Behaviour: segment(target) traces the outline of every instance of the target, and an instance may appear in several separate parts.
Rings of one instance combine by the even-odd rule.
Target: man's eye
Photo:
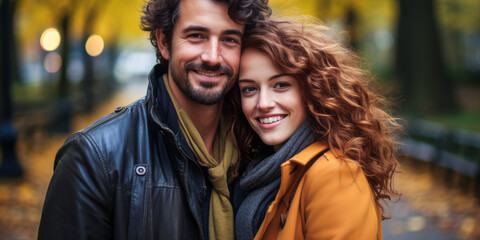
[[[200,39],[204,38],[202,34],[194,33],[192,34],[190,34],[186,37],[190,38],[195,39]]]
[[[240,41],[238,39],[234,38],[225,38],[224,41],[229,43],[236,44],[240,43]]]

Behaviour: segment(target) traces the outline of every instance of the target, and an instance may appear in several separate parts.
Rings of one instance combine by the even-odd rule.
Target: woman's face
[[[305,120],[307,116],[306,108],[301,96],[301,90],[297,80],[291,76],[281,72],[278,67],[274,65],[269,56],[257,50],[251,49],[246,49],[243,53],[241,60],[239,76],[239,86],[241,94],[242,109],[249,123],[265,144],[273,146],[277,150],[285,143]]]

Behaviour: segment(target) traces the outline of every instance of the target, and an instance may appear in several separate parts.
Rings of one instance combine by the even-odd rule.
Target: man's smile
[[[226,74],[222,72],[204,72],[206,71],[192,69],[192,71],[193,71],[198,74],[201,75],[209,77],[214,77]]]

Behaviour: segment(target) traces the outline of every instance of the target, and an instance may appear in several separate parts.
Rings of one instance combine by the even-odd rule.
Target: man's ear
[[[169,60],[170,55],[166,37],[162,30],[164,30],[161,28],[157,28],[156,31],[156,36],[157,44],[159,51],[164,59],[167,60]]]

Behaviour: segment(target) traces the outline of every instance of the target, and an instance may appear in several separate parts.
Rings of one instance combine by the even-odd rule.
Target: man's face
[[[231,89],[237,77],[241,52],[241,42],[244,29],[244,26],[233,21],[228,15],[228,7],[226,3],[219,3],[212,0],[182,0],[179,5],[179,16],[175,24],[169,54],[169,70],[170,76],[175,84],[180,90],[186,97],[195,102],[206,105],[212,105],[220,102],[227,91]]]

